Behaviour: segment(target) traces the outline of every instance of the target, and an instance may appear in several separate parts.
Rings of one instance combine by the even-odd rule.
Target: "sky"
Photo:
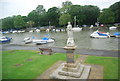
[[[50,8],[55,6],[56,7],[61,7],[63,1],[64,2],[67,0],[0,0],[0,18],[3,18],[14,15],[18,15],[27,16],[29,12],[32,12],[30,11],[35,10],[38,5],[43,5],[46,10],[48,10]],[[116,2],[120,1],[120,0],[68,0],[71,1],[74,5],[78,4],[76,5],[84,5],[82,6],[87,5],[91,5],[98,6],[100,9],[107,8],[111,5],[115,3]]]

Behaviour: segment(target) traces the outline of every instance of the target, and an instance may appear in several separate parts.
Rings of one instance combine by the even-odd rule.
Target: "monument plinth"
[[[80,62],[74,61],[76,60],[75,57],[74,52],[77,46],[75,46],[73,35],[72,24],[71,26],[70,22],[68,22],[67,31],[68,36],[67,43],[67,44],[64,48],[66,51],[66,63],[62,63],[50,76],[51,79],[87,79],[89,75],[90,70],[90,66],[88,66],[78,63]]]
[[[75,58],[76,60],[74,53],[76,47],[64,47],[64,48],[66,51],[66,62],[69,63],[75,63]]]

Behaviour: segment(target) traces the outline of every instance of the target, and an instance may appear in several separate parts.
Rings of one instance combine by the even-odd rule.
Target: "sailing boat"
[[[74,25],[73,30],[74,32],[78,32],[82,30],[82,28],[78,27],[78,24],[76,27],[76,15],[74,18]]]

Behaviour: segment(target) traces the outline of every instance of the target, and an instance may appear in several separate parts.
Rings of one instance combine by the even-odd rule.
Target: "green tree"
[[[36,12],[40,15],[42,15],[46,13],[45,9],[44,9],[43,5],[38,5],[36,9]]]
[[[48,26],[48,21],[49,23],[47,16],[47,14],[43,14],[45,15],[41,15],[39,21],[38,21],[40,24],[40,26]]]
[[[15,28],[20,29],[24,27],[25,27],[25,23],[21,15],[17,15],[19,16],[15,16],[14,20],[14,24]]]
[[[71,23],[71,15],[69,14],[62,14],[59,19],[59,24],[61,25],[65,25],[70,21]]]
[[[72,5],[70,8],[69,12],[68,12],[71,16],[72,20],[72,24],[74,22],[74,18],[76,15],[76,20],[77,18],[76,23],[76,24],[80,24],[78,25],[83,24],[83,22],[85,19],[85,15],[83,13],[83,6],[77,5]]]
[[[61,14],[69,13],[67,12],[69,11],[71,6],[72,6],[72,2],[70,1],[66,1],[62,3],[62,8],[60,10]]]
[[[102,23],[106,24],[113,23],[115,19],[114,13],[109,9],[104,9],[99,18],[99,22]]]
[[[68,0],[64,2],[62,2],[62,7],[72,5],[72,2]]]
[[[48,10],[47,15],[48,23],[50,20],[50,24],[54,26],[57,26],[59,23],[59,19],[60,13],[58,8],[57,7],[53,7],[49,9]]]
[[[34,10],[32,11],[28,14],[28,21],[33,21],[34,22],[34,26],[39,26],[40,22],[39,24],[40,15]]]
[[[28,17],[26,16],[22,16],[22,17],[25,22],[29,21]]]
[[[117,2],[110,6],[110,8],[115,15],[115,21],[116,23],[120,23],[120,1],[118,2]]]
[[[2,30],[2,19],[0,19],[0,30]]]
[[[89,24],[87,25],[95,24],[95,21],[96,23],[98,16],[99,18],[100,13],[100,9],[96,6],[90,5],[85,5],[83,8],[83,13],[85,16],[84,24]]]
[[[5,17],[7,18],[1,19],[2,21],[2,28],[3,30],[12,29],[14,28],[14,19],[13,21],[14,17]]]
[[[27,23],[27,27],[28,27],[32,28],[34,24],[34,21],[28,21]]]

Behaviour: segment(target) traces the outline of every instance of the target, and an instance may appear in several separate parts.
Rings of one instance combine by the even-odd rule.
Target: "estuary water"
[[[96,30],[97,29],[92,29],[84,28],[82,31],[78,32],[74,32],[74,37],[75,43],[78,49],[91,49],[106,50],[118,50],[118,44],[119,38],[109,37],[111,38],[99,38],[101,39],[94,38],[90,38],[90,34]],[[33,32],[29,33],[31,32],[19,33],[14,33],[4,34],[4,36],[7,36],[12,38],[12,42],[11,40],[10,44],[14,44],[25,45],[23,41],[24,38],[29,37],[34,37],[34,39],[40,39],[46,35],[44,34],[48,34],[47,32],[43,31],[41,32]],[[57,47],[64,47],[66,45],[67,37],[67,32],[63,31],[64,32],[49,32],[50,36],[53,37],[54,37],[55,41],[56,42],[52,43],[40,45],[38,46],[42,46]],[[101,28],[100,30],[103,32],[108,32],[112,35],[115,32],[117,32],[117,28],[116,30],[110,30],[107,28]],[[31,44],[26,44],[29,45],[37,45],[33,43],[29,43]]]

